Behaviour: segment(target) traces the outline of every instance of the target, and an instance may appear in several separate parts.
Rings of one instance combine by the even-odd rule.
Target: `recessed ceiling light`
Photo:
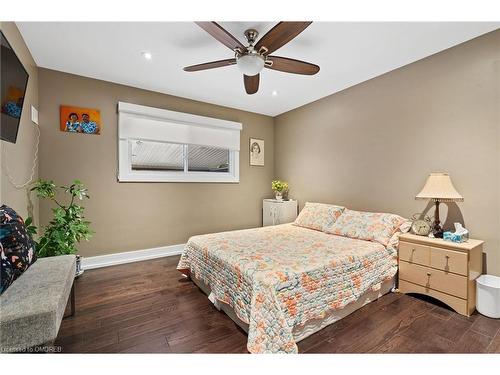
[[[273,95],[271,96],[277,96],[278,95],[278,91],[277,90],[273,90],[271,94]]]
[[[152,54],[149,52],[146,51],[142,52],[142,55],[145,59],[150,60],[152,59]]]

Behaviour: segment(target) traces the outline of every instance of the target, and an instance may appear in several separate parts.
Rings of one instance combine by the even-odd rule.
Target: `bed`
[[[392,289],[397,268],[397,251],[393,245],[334,234],[290,224],[194,236],[190,238],[181,257],[177,269],[194,281],[218,308],[223,310],[248,333],[247,349],[252,353],[298,353],[297,342],[351,313],[357,309],[387,293]]]

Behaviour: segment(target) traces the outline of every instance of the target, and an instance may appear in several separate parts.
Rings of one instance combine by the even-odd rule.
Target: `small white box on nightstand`
[[[272,199],[263,199],[263,226],[266,226],[282,224],[292,222],[296,219],[298,211],[298,205],[296,200],[288,200],[288,201]]]

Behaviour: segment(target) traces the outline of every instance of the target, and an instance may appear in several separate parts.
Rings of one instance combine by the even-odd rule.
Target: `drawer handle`
[[[447,255],[445,255],[446,263],[445,267],[445,271],[447,271],[448,273],[449,269],[449,261],[450,257]]]
[[[430,288],[430,282],[431,272],[427,272],[426,275],[427,273],[427,281],[426,288]]]
[[[414,248],[412,248],[411,253],[410,259],[410,263],[413,263],[414,252],[417,250]]]

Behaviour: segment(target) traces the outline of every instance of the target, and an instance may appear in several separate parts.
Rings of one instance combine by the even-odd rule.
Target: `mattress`
[[[211,234],[191,237],[184,250],[177,268],[207,286],[213,299],[229,306],[239,320],[248,326],[248,350],[253,353],[297,353],[296,341],[307,336],[296,333],[309,322],[318,321],[321,326],[331,314],[359,301],[367,293],[380,294],[382,286],[391,281],[397,270],[397,253],[395,249],[378,243],[329,234],[288,224],[276,226]]]

